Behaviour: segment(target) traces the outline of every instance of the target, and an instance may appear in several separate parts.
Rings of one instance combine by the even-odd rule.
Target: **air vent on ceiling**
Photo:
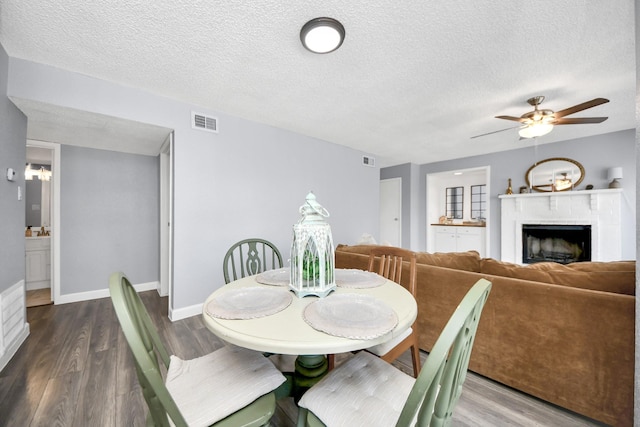
[[[375,158],[368,156],[363,156],[363,165],[373,167],[375,167]]]
[[[218,133],[217,118],[194,112],[191,112],[191,124],[193,129],[197,129],[211,132]]]

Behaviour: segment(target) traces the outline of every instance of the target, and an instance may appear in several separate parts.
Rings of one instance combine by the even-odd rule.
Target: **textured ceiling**
[[[390,1],[347,2],[343,0],[311,1],[288,0],[222,1],[173,0],[94,2],[83,0],[2,0],[0,4],[0,41],[10,55],[134,87],[196,105],[359,149],[376,156],[380,165],[429,162],[510,149],[533,144],[532,140],[518,141],[517,128],[471,140],[474,135],[512,127],[514,123],[494,118],[495,114],[519,116],[531,110],[525,99],[537,95],[547,96],[543,108],[559,110],[600,96],[612,102],[571,116],[609,116],[603,124],[558,126],[553,132],[538,139],[541,144],[635,127],[635,42],[634,1],[542,0],[528,2],[504,0]],[[305,50],[299,42],[299,30],[306,21],[319,15],[340,19],[346,30],[346,39],[339,51],[317,56]],[[34,120],[25,101],[30,137],[41,121],[46,123],[46,109],[37,105],[40,119]],[[141,125],[139,133],[158,131]]]

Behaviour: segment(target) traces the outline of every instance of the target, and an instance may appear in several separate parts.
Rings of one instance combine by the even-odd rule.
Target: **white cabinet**
[[[46,288],[50,287],[50,272],[51,268],[50,259],[50,237],[34,237],[30,238],[26,238],[25,245],[26,263],[25,261],[26,269],[25,273],[26,279],[26,289],[30,290]]]
[[[463,252],[471,250],[478,251],[481,257],[484,257],[485,247],[485,228],[474,226],[435,226],[435,252]]]

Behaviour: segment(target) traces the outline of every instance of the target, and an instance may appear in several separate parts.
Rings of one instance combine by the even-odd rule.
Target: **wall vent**
[[[375,158],[368,156],[363,156],[362,161],[363,165],[373,167],[375,167]]]
[[[193,129],[197,129],[215,133],[218,133],[218,126],[216,117],[208,116],[200,113],[192,112],[191,115],[191,125]]]

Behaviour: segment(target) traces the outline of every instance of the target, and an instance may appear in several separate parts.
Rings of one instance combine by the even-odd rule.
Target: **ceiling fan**
[[[527,100],[527,103],[534,107],[534,110],[524,114],[520,117],[508,116],[496,116],[496,118],[520,122],[519,129],[519,134],[521,138],[532,138],[544,135],[550,132],[555,125],[599,123],[605,121],[607,117],[566,118],[564,117],[608,102],[610,100],[603,98],[598,98],[555,112],[549,109],[540,109],[539,107],[546,97],[542,96],[536,96]],[[475,138],[516,128],[512,127],[470,137]]]

